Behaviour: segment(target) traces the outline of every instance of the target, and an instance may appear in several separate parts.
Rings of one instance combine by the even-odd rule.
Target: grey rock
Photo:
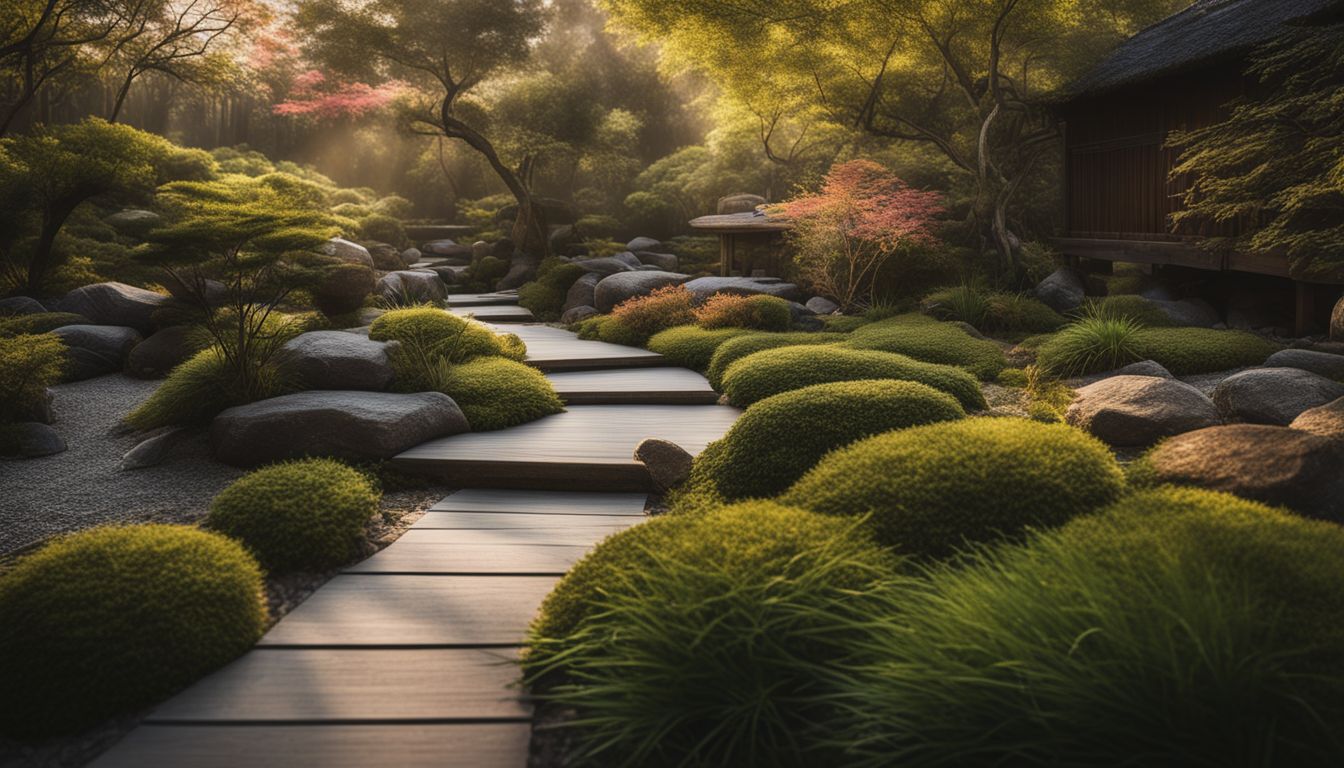
[[[229,409],[218,415],[211,424],[210,441],[218,460],[236,466],[249,466],[308,456],[328,456],[346,459],[387,459],[428,440],[469,431],[468,421],[452,398],[437,392],[402,394],[355,391],[311,391],[273,398]]]
[[[1236,424],[1201,429],[1171,438],[1158,445],[1147,457],[1157,482],[1191,485],[1226,492],[1272,505],[1285,506],[1307,515],[1338,521],[1344,520],[1344,452],[1339,445],[1323,437],[1300,430],[1268,425]]]
[[[578,307],[588,306],[593,307],[596,302],[595,293],[596,287],[603,278],[603,274],[590,272],[577,279],[570,287],[566,295],[566,299],[562,308],[562,312]]]
[[[683,283],[690,278],[684,274],[656,271],[633,271],[606,276],[598,283],[594,292],[595,306],[600,313],[610,312],[617,305],[629,299],[646,295],[661,287]]]
[[[1274,353],[1264,363],[1265,367],[1276,367],[1295,368],[1311,372],[1335,380],[1344,380],[1344,355],[1300,349],[1285,349]]]
[[[661,247],[662,243],[655,239],[647,237],[636,237],[627,243],[627,250],[631,252],[652,251],[656,251]]]
[[[648,266],[652,266],[665,271],[677,271],[679,268],[679,259],[675,254],[660,253],[645,251],[634,254],[641,264]]]
[[[659,491],[666,491],[681,485],[689,478],[694,460],[692,455],[675,443],[657,438],[649,438],[640,442],[635,449],[633,457],[645,465],[655,489]]]
[[[1336,303],[1332,311],[1329,327],[1329,338],[1333,341],[1344,342],[1344,296],[1342,296]]]
[[[156,226],[162,221],[162,217],[157,213],[148,210],[128,209],[109,215],[103,221],[120,232],[137,234],[146,232]]]
[[[169,456],[171,451],[191,431],[184,427],[173,427],[164,430],[140,442],[123,456],[119,465],[119,470],[128,471],[151,467],[160,464]]]
[[[1114,371],[1113,376],[1144,376],[1171,379],[1176,378],[1164,367],[1153,360],[1145,360],[1127,365]]]
[[[345,262],[365,265],[371,269],[375,267],[373,259],[369,251],[361,245],[342,238],[333,238],[321,247],[322,252]]]
[[[35,422],[22,422],[10,427],[14,441],[17,445],[17,454],[24,458],[36,458],[53,455],[67,450],[67,446],[63,438],[51,427],[46,424]]]
[[[1210,328],[1219,323],[1221,319],[1216,309],[1207,302],[1201,299],[1184,299],[1175,301],[1152,300],[1153,304],[1160,308],[1176,325],[1181,326]]]
[[[1234,374],[1223,380],[1215,389],[1213,399],[1219,410],[1227,420],[1264,424],[1287,425],[1305,411],[1344,396],[1344,385],[1311,372],[1295,368],[1254,368]]]
[[[447,298],[447,287],[439,276],[433,272],[402,270],[388,273],[378,280],[376,290],[385,300],[396,303],[419,302],[441,302]]]
[[[230,290],[222,281],[206,278],[200,278],[184,281],[170,274],[164,274],[162,282],[174,299],[189,305],[199,307],[216,307],[228,302]]]
[[[151,379],[164,377],[175,367],[189,358],[199,350],[198,333],[189,326],[170,326],[151,335],[135,345],[127,357],[125,369],[127,373],[139,378]]]
[[[11,316],[42,313],[47,311],[41,303],[34,299],[24,296],[15,296],[7,298],[0,299],[0,316]]]
[[[1293,429],[1308,432],[1330,440],[1339,444],[1344,444],[1344,398],[1340,398],[1324,405],[1309,409],[1300,414],[1289,426]]]
[[[1065,422],[1090,432],[1099,439],[1113,446],[1147,446],[1167,437],[1221,424],[1221,419],[1213,401],[1193,386],[1173,379],[1146,375],[1120,375],[1107,378],[1077,390],[1077,396],[1065,413]]]
[[[1036,298],[1059,312],[1067,312],[1075,309],[1081,305],[1085,296],[1085,289],[1083,279],[1075,270],[1065,267],[1057,270],[1039,283],[1035,288]]]
[[[315,331],[301,334],[285,343],[277,353],[277,361],[307,389],[383,391],[391,385],[394,375],[386,344],[340,331]]]
[[[142,340],[140,333],[133,328],[121,326],[95,325],[71,325],[56,329],[52,332],[63,340],[67,348],[66,381],[76,381],[121,371],[131,350]]]
[[[619,253],[610,258],[613,258],[633,268],[638,268],[644,265],[634,253],[628,251],[626,252]]]
[[[171,302],[171,297],[118,282],[107,282],[88,285],[70,291],[60,302],[59,310],[81,315],[89,319],[92,324],[130,327],[145,333],[152,331],[155,326],[154,313]]]
[[[754,194],[742,193],[721,197],[717,203],[717,214],[724,214],[747,213],[754,212],[758,207],[767,204],[766,198]]]
[[[329,316],[335,316],[357,311],[377,286],[377,276],[372,267],[355,262],[337,264],[324,272],[318,284],[312,291],[314,302],[320,311]]]
[[[473,247],[469,245],[461,245],[449,239],[442,239],[423,244],[421,250],[426,254],[450,259],[463,264],[470,263],[473,255]]]
[[[370,254],[376,269],[387,271],[396,271],[404,268],[406,264],[397,248],[388,243],[368,243],[366,247]]]
[[[420,262],[424,256],[418,248],[410,247],[400,252],[400,258],[402,263],[407,266],[413,265]]]
[[[960,329],[973,338],[984,340],[988,338],[971,324],[963,321],[951,321],[950,324]]]
[[[493,246],[489,243],[485,241],[476,241],[472,246],[472,254],[473,262],[481,260],[488,256],[493,255]]]
[[[735,295],[747,295],[766,294],[792,301],[802,298],[801,292],[795,284],[783,282],[780,278],[758,277],[711,277],[699,277],[685,284],[687,288],[693,293],[697,301],[704,301],[714,294],[723,293]]]
[[[517,288],[528,282],[535,280],[540,264],[540,259],[535,256],[521,254],[511,259],[509,272],[495,285],[496,290],[505,290]]]
[[[467,276],[471,268],[468,266],[443,265],[430,268],[436,274],[448,285],[456,285],[462,282]]]
[[[573,263],[584,268],[589,272],[596,273],[602,275],[608,275],[633,271],[633,267],[622,261],[612,257],[600,257],[602,258],[575,260]]]
[[[561,316],[560,322],[566,324],[574,324],[599,314],[595,307],[586,305],[581,305],[567,309]]]
[[[806,302],[807,308],[818,315],[827,315],[832,314],[839,310],[839,306],[836,302],[821,296],[814,296]]]

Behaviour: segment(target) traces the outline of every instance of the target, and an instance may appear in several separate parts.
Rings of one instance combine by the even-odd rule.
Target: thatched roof
[[[1069,87],[1067,97],[1075,97],[1112,89],[1241,55],[1260,43],[1270,40],[1295,21],[1299,23],[1342,9],[1344,0],[1197,0],[1192,5],[1131,37],[1090,72]]]

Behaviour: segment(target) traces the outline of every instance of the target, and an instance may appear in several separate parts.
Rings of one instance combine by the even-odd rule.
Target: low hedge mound
[[[820,383],[876,379],[898,379],[922,383],[953,395],[966,410],[978,410],[987,407],[978,383],[967,371],[954,367],[922,362],[902,355],[878,351],[858,350],[826,345],[822,346],[793,346],[756,352],[731,364],[723,374],[722,389],[734,405],[744,407],[770,396]]]
[[[31,420],[45,403],[47,388],[60,382],[66,364],[66,348],[61,339],[55,335],[42,333],[0,338],[0,423]]]
[[[701,454],[696,471],[707,475],[725,499],[760,498],[782,493],[829,452],[861,439],[892,430],[962,418],[965,411],[952,396],[916,382],[893,380],[872,380],[819,384],[769,397],[750,406],[720,442],[722,449]]]
[[[1214,372],[1263,364],[1269,356],[1280,349],[1278,345],[1252,333],[1242,331],[1184,327],[1167,328],[1146,328],[1134,336],[1134,349],[1139,359],[1150,359],[1162,365],[1173,374],[1179,376]]]
[[[584,268],[555,257],[551,257],[543,261],[539,267],[536,279],[520,287],[518,293],[519,305],[531,311],[539,321],[553,321],[558,320],[563,310],[569,289],[586,272]]]
[[[662,331],[649,338],[645,346],[651,351],[662,355],[672,364],[703,372],[709,365],[712,357],[722,344],[751,331],[741,328],[718,328],[709,330],[693,325],[684,325]]]
[[[424,306],[388,311],[373,321],[368,338],[379,341],[395,340],[427,357],[445,357],[450,362],[462,362],[477,357],[494,355],[522,361],[526,353],[525,347],[515,335],[498,335],[479,323],[458,317],[440,308]]]
[[[176,366],[150,396],[127,415],[124,422],[135,430],[149,430],[169,426],[192,426],[205,424],[227,408],[282,394],[286,388],[284,378],[275,365],[267,364],[260,368],[255,389],[250,392],[240,384],[235,369],[217,347],[209,347]]]
[[[0,732],[27,740],[75,732],[103,719],[151,705],[247,651],[262,634],[267,614],[260,568],[242,546],[226,537],[183,526],[142,525],[97,528],[59,538],[23,559],[0,579],[0,690]]]
[[[1091,300],[1091,312],[1099,316],[1128,318],[1145,327],[1171,327],[1176,325],[1169,315],[1153,302],[1139,295],[1122,294]]]
[[[503,429],[532,421],[564,410],[563,404],[547,378],[535,368],[513,360],[499,357],[484,357],[449,367],[442,391],[452,397],[464,413],[473,431],[487,431]]]
[[[704,329],[729,328],[745,328],[766,331],[786,331],[792,326],[792,312],[789,302],[778,297],[762,294],[747,296],[728,294],[714,294],[693,311],[696,321]]]
[[[882,646],[876,674],[859,676],[850,693],[854,717],[835,733],[837,740],[858,745],[855,765],[884,765],[892,754],[917,755],[920,765],[1208,765],[1334,766],[1344,760],[1344,557],[1344,529],[1213,492],[1164,489],[1129,496],[1101,514],[1082,518],[1023,545],[983,553],[968,565],[934,569],[929,589],[906,595],[894,609],[900,626]]]
[[[793,332],[789,333],[753,333],[737,336],[717,347],[707,367],[707,377],[711,385],[716,389],[722,389],[722,375],[732,363],[755,352],[787,346],[813,345],[832,343],[847,338],[846,334],[823,332]]]
[[[904,554],[933,559],[948,557],[965,545],[1021,536],[1028,529],[1054,527],[1113,502],[1124,489],[1123,473],[1105,444],[1072,427],[1012,418],[977,418],[906,429],[872,437],[830,454],[779,498],[782,503],[834,515],[867,516],[879,540]]]
[[[667,285],[654,290],[648,294],[627,299],[613,308],[610,314],[610,321],[603,325],[602,340],[614,343],[624,343],[636,346],[641,345],[650,337],[665,329],[694,323],[694,295],[681,285]]]
[[[47,333],[58,328],[70,325],[89,324],[89,320],[82,315],[60,312],[44,312],[8,317],[0,317],[0,337]]]
[[[349,562],[360,553],[366,523],[378,512],[380,495],[364,475],[340,462],[329,459],[304,459],[270,466],[251,472],[228,486],[213,499],[205,525],[242,542],[267,569],[278,572],[326,570]]]
[[[959,328],[921,315],[903,315],[867,325],[855,330],[844,344],[850,348],[899,353],[922,361],[962,367],[983,380],[991,380],[1007,365],[1002,351],[994,342],[974,338]]]
[[[641,765],[836,765],[845,762],[823,726],[832,710],[829,694],[837,688],[836,670],[851,670],[867,659],[853,628],[872,620],[875,597],[893,576],[894,561],[847,522],[763,502],[752,502],[700,514],[657,518],[608,538],[571,570],[545,602],[531,636],[528,658],[529,682],[545,699],[578,713],[569,740],[576,762]]]

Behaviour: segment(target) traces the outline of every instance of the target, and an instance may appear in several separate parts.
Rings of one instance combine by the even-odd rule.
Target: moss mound
[[[720,442],[722,449],[702,454],[694,473],[706,473],[722,497],[732,499],[766,497],[781,493],[832,450],[889,430],[963,418],[964,410],[952,396],[920,383],[895,380],[870,380],[813,385],[770,397],[751,405]]]
[[[389,311],[376,319],[371,326],[369,336],[372,340],[385,341],[396,340],[426,356],[447,358],[450,362],[462,362],[476,357],[494,355],[520,360],[526,355],[525,346],[513,335],[498,335],[482,324],[457,317],[440,308],[426,306]]]
[[[974,338],[959,328],[921,315],[903,315],[867,325],[854,331],[844,346],[856,349],[876,350],[902,354],[922,361],[957,366],[967,370],[984,380],[991,380],[1007,365],[1002,351],[994,342]]]
[[[1158,305],[1139,295],[1121,294],[1090,301],[1091,312],[1099,316],[1117,318],[1128,318],[1146,327],[1171,327],[1177,324]]]
[[[1020,536],[1028,528],[1052,528],[1114,501],[1125,487],[1123,473],[1103,443],[1070,426],[1006,418],[979,418],[907,429],[873,437],[830,454],[779,498],[780,502],[828,514],[868,516],[879,540],[903,553],[928,558],[945,558],[966,544]]]
[[[321,571],[347,563],[359,555],[366,523],[378,512],[380,495],[363,474],[339,462],[328,459],[305,459],[270,466],[247,474],[227,487],[214,498],[205,525],[244,543],[267,569],[275,571]]]
[[[43,334],[67,325],[89,324],[89,320],[81,315],[61,312],[45,312],[7,317],[0,317],[0,337],[5,337],[29,334]]]
[[[1131,495],[1100,515],[1084,517],[1025,545],[984,553],[968,566],[936,569],[929,590],[908,596],[897,609],[902,628],[885,643],[883,671],[858,683],[852,692],[857,717],[835,736],[861,745],[860,765],[894,754],[917,754],[928,765],[1247,765],[1330,766],[1344,761],[1344,546],[1344,527],[1300,518],[1219,493],[1163,489]]]
[[[455,400],[466,416],[473,431],[487,431],[508,428],[563,411],[563,404],[548,380],[540,371],[517,361],[498,357],[485,357],[452,366],[448,371],[443,391]]]
[[[699,371],[704,371],[718,348],[727,341],[740,336],[749,331],[741,328],[720,328],[708,330],[692,325],[684,325],[662,331],[649,338],[646,345],[649,350],[662,355],[673,364]]]
[[[60,338],[50,334],[31,334],[0,339],[0,423],[31,420],[45,403],[47,388],[60,382],[65,367],[66,349]]]
[[[968,410],[984,409],[986,404],[976,379],[963,370],[949,366],[921,362],[902,355],[877,351],[847,349],[833,346],[794,346],[757,352],[741,359],[729,366],[722,376],[722,389],[734,405],[746,406],[770,396],[820,383],[874,379],[898,379],[922,383],[952,395]]]
[[[554,321],[559,319],[569,290],[573,285],[586,271],[583,267],[567,262],[552,256],[539,265],[537,279],[522,286],[518,291],[519,305],[531,311],[540,321]]]
[[[727,328],[746,328],[765,331],[786,331],[792,326],[792,311],[789,302],[778,297],[766,295],[741,296],[729,294],[715,294],[694,310],[694,315],[697,323],[704,329]]]
[[[216,346],[201,351],[173,369],[160,386],[125,418],[125,423],[133,429],[149,430],[167,426],[188,426],[205,424],[225,409],[281,394],[286,389],[283,377],[273,364],[261,367],[256,387],[250,392],[239,382],[235,369]]]
[[[792,332],[790,333],[753,333],[736,336],[720,345],[715,350],[707,368],[707,377],[711,385],[716,389],[722,389],[722,375],[732,363],[755,352],[787,346],[814,345],[831,343],[848,338],[844,333],[824,333]]]
[[[1279,350],[1279,346],[1255,334],[1242,331],[1184,327],[1169,328],[1146,328],[1134,335],[1133,348],[1138,360],[1153,359],[1177,376],[1214,372],[1263,364],[1268,356]]]
[[[27,739],[77,731],[105,718],[152,704],[245,652],[260,637],[267,617],[260,568],[239,544],[224,537],[183,526],[145,525],[98,528],[57,539],[21,561],[0,579],[0,707],[0,732]]]
[[[604,325],[603,340],[637,346],[658,332],[674,327],[693,323],[695,318],[693,312],[694,296],[681,285],[668,285],[654,290],[648,294],[628,299],[613,308],[610,315],[611,321]],[[605,329],[609,325],[612,334],[619,333],[620,341],[607,337]]]

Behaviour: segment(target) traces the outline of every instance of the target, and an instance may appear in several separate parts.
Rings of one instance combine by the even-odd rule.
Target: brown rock
[[[1173,379],[1144,375],[1121,375],[1105,379],[1080,389],[1065,415],[1067,423],[1089,431],[1103,441],[1116,446],[1140,446],[1152,444],[1163,438],[1217,425],[1221,420],[1214,402],[1193,386]]]
[[[666,440],[655,438],[650,438],[642,441],[634,450],[634,458],[644,464],[656,489],[660,491],[666,491],[683,483],[689,477],[694,459],[692,455],[678,445]]]
[[[1291,424],[1291,428],[1320,436],[1338,443],[1344,444],[1344,396],[1327,404],[1310,409],[1299,415]]]

